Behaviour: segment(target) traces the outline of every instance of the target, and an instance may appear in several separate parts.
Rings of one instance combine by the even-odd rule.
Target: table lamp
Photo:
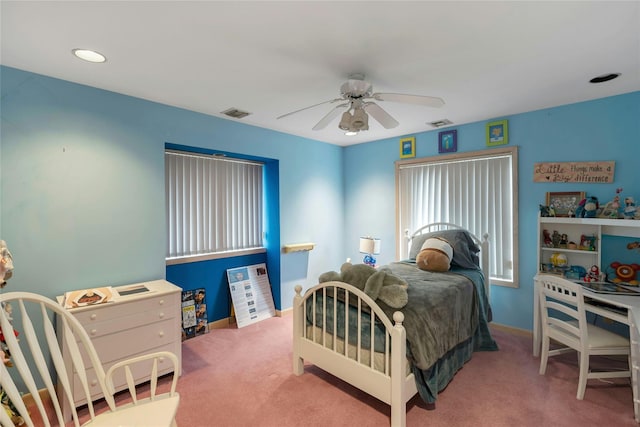
[[[360,253],[366,254],[365,255],[362,263],[375,267],[376,263],[376,259],[372,256],[380,254],[380,239],[371,237],[360,237],[359,249]]]

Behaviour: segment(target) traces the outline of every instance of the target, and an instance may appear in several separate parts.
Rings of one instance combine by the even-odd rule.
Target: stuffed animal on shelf
[[[422,246],[420,251],[416,257],[416,264],[420,269],[428,271],[444,272],[450,269],[451,260],[453,259],[453,248],[449,242],[442,238],[435,237],[426,239]]]
[[[405,280],[392,274],[383,268],[377,269],[365,264],[352,264],[348,262],[342,265],[340,273],[333,271],[325,272],[319,276],[319,283],[324,283],[330,281],[338,281],[350,284],[361,290],[375,301],[378,300],[393,308],[402,308],[408,303],[408,295],[407,291],[408,285]]]
[[[599,207],[599,203],[597,198],[593,196],[584,199],[580,202],[576,211],[576,217],[581,218],[595,218],[597,210]]]
[[[633,197],[627,196],[624,200],[625,206],[623,210],[623,215],[625,219],[634,219],[637,213],[637,208]]]
[[[556,217],[555,210],[553,206],[554,205],[549,206],[543,205],[539,205],[540,209],[540,216],[543,217]]]

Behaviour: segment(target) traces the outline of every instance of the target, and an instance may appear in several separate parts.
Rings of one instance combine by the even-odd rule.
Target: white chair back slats
[[[59,396],[64,395],[67,402],[74,402],[74,387],[71,378],[75,378],[79,383],[88,408],[88,418],[83,425],[110,426],[131,423],[138,425],[174,425],[180,396],[176,393],[177,379],[180,371],[178,358],[172,353],[164,351],[144,355],[115,363],[106,374],[90,338],[86,331],[75,317],[55,301],[39,295],[25,292],[0,293],[0,304],[10,304],[18,310],[10,316],[4,309],[0,309],[0,324],[13,367],[8,368],[0,362],[0,385],[28,426],[48,427],[52,424],[62,426],[69,425],[62,409]],[[131,366],[137,363],[150,365],[151,398],[138,398]],[[119,369],[124,371],[132,403],[116,406],[114,396],[115,391],[113,375]],[[169,392],[158,394],[158,361],[166,361],[174,372]],[[92,400],[92,390],[95,397],[96,390],[102,392],[109,410],[97,415]],[[13,427],[15,423],[3,408],[0,412],[0,426]],[[71,418],[75,427],[80,427],[80,417],[74,405],[71,405]],[[33,404],[26,408],[21,391],[30,394]],[[141,412],[135,407],[150,404],[148,411]],[[67,347],[69,356],[65,360],[62,349],[63,345]],[[95,383],[89,380],[88,371],[95,373]],[[40,391],[45,391],[49,399],[42,399]],[[15,337],[13,330],[19,331],[19,338]],[[162,389],[170,387],[163,385]]]

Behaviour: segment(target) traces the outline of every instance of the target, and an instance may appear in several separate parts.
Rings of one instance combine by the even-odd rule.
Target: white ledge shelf
[[[286,253],[302,251],[310,251],[314,249],[315,243],[297,243],[295,244],[288,244],[283,246],[283,252]]]

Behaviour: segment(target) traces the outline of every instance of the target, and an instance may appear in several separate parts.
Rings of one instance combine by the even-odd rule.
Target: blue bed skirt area
[[[454,349],[450,350],[447,354],[434,363],[434,365],[428,369],[422,370],[412,364],[411,368],[416,380],[416,384],[420,397],[427,403],[435,403],[439,392],[443,390],[450,382],[458,371],[462,368],[464,364],[470,360],[474,351],[474,339],[471,338],[466,341],[457,345]],[[407,352],[411,351],[408,347]]]
[[[474,351],[491,351],[498,350],[498,346],[492,337],[488,325],[491,316],[488,301],[484,287],[484,277],[479,270],[452,271],[466,277],[474,284],[476,308],[478,315],[478,323],[473,334],[460,342],[442,355],[426,369],[421,369],[411,362],[411,369],[414,374],[418,391],[422,399],[428,403],[434,403],[437,399],[438,393],[446,387],[453,378],[458,370],[470,359]],[[312,299],[307,300],[306,308],[307,324],[322,327],[323,323],[322,311],[324,305],[328,314],[324,326],[328,332],[332,332],[334,327],[333,312],[333,301],[332,292],[327,293],[326,306],[323,301],[322,291],[316,291],[315,320]],[[358,314],[356,308],[349,304],[349,309],[345,310],[345,298],[338,292],[337,310],[336,333],[340,338],[344,338],[345,313],[348,313],[349,337],[349,342],[354,345],[358,342],[357,319]],[[361,317],[360,340],[362,348],[370,348],[371,318],[369,313],[362,313]],[[374,350],[382,353],[387,346],[384,325],[377,320],[374,329]],[[408,332],[407,351],[407,356],[410,361],[416,360],[411,348],[411,341]],[[390,319],[394,310],[381,304],[381,307]]]

